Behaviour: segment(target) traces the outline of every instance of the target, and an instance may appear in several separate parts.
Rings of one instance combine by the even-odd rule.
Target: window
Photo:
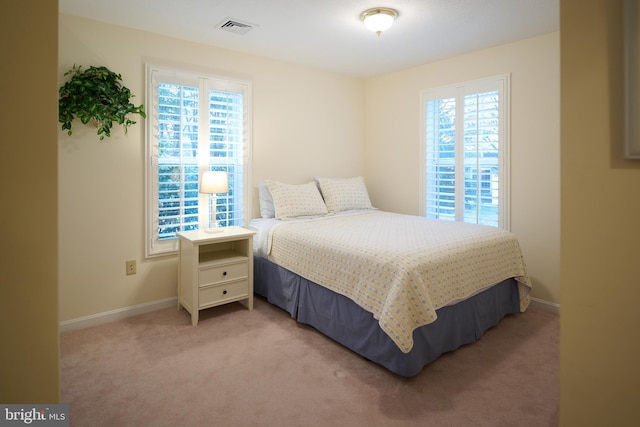
[[[230,188],[228,194],[219,194],[215,208],[215,216],[219,226],[242,225],[248,216],[249,201],[250,119],[250,82],[164,70],[147,65],[146,73],[148,118],[147,122],[146,221],[146,246],[147,257],[177,251],[177,232],[206,227],[209,220],[209,197],[198,192],[200,175],[206,170],[227,171]]]
[[[509,229],[508,205],[508,106],[508,75],[424,91],[421,95],[422,147],[421,214],[429,218],[483,224]]]

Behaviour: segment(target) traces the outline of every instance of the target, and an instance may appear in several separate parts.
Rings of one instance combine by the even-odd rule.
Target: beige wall
[[[0,232],[3,248],[0,260],[0,403],[57,403],[59,398],[57,276],[58,267],[57,246],[57,148],[56,144],[57,108],[57,24],[58,2],[49,0],[23,0],[12,2],[3,2],[0,20],[0,54],[2,58],[0,85],[0,119],[2,123],[2,153],[0,157],[0,177],[2,200],[0,219]]]
[[[511,86],[510,132],[511,138],[511,229],[519,238],[534,285],[532,297],[558,304],[560,300],[560,135],[559,112],[560,107],[559,86],[559,32],[542,36],[390,74],[368,79],[366,86],[366,176],[374,205],[383,209],[411,214],[420,214],[420,134],[419,95],[421,90],[504,74],[510,74]]]
[[[622,157],[623,117],[622,0],[561,0],[561,38],[562,158],[561,167],[562,215],[561,254],[562,261],[561,370],[561,425],[566,426],[640,426],[638,407],[640,400],[640,346],[638,342],[640,315],[637,305],[640,300],[640,260],[638,243],[640,239],[640,161],[625,161]]]
[[[294,183],[308,182],[314,175],[347,176],[364,174],[364,81],[358,79],[192,43],[62,15],[60,19],[58,80],[64,81],[63,73],[74,65],[104,65],[123,76],[124,83],[136,96],[135,103],[144,102],[144,63],[149,62],[192,68],[201,71],[250,79],[253,84],[253,186],[257,194],[257,180],[268,178]],[[112,137],[99,143],[94,130],[75,122],[71,138],[59,130],[60,274],[60,317],[63,321],[176,296],[177,264],[175,256],[144,260],[144,126],[140,122],[132,127],[127,136],[119,129],[112,131]],[[137,259],[138,274],[125,276],[125,260]],[[259,213],[256,194],[253,209],[254,217]]]

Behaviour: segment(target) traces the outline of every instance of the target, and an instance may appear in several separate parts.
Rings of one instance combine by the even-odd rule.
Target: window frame
[[[498,212],[498,227],[510,231],[510,78],[510,74],[504,74],[487,78],[456,83],[420,91],[420,183],[419,187],[420,215],[427,216],[427,102],[452,97],[456,99],[456,118],[462,116],[465,95],[499,90],[499,134],[498,165],[499,169],[498,188],[499,197]],[[456,186],[455,196],[456,206],[462,205],[461,211],[464,211],[464,159],[456,154]],[[456,153],[464,142],[463,134],[464,128],[456,123],[455,129]],[[464,212],[461,213],[456,212],[456,221],[464,221]]]
[[[198,117],[209,116],[210,112],[208,106],[209,99],[206,89],[243,88],[244,120],[243,124],[242,171],[241,187],[242,225],[247,226],[251,213],[251,197],[252,123],[252,82],[249,80],[203,73],[184,68],[154,64],[145,64],[146,105],[148,118],[145,122],[145,256],[149,258],[174,254],[178,251],[178,238],[160,239],[158,231],[158,206],[159,202],[158,189],[158,148],[156,99],[157,89],[155,79],[160,78],[162,83],[174,83],[182,86],[195,85],[200,89],[199,96],[200,113]],[[198,228],[207,228],[209,220],[209,194],[198,193]],[[198,144],[198,152],[202,153],[210,150],[208,128],[210,124],[208,120],[199,124],[198,141],[206,141],[206,144]],[[216,166],[208,154],[203,156],[199,154],[197,162],[198,166],[198,185],[202,172]]]

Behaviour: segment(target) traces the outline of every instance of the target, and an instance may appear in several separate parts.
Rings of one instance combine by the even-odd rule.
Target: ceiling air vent
[[[242,35],[246,33],[255,27],[257,27],[257,25],[245,22],[240,21],[236,19],[230,18],[226,18],[217,25],[216,28],[226,31]]]

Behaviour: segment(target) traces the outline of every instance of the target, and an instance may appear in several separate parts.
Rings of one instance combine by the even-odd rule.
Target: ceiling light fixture
[[[396,10],[388,8],[377,7],[366,10],[360,14],[360,18],[368,29],[375,32],[380,37],[381,32],[390,28],[394,21],[398,17],[398,13]]]

